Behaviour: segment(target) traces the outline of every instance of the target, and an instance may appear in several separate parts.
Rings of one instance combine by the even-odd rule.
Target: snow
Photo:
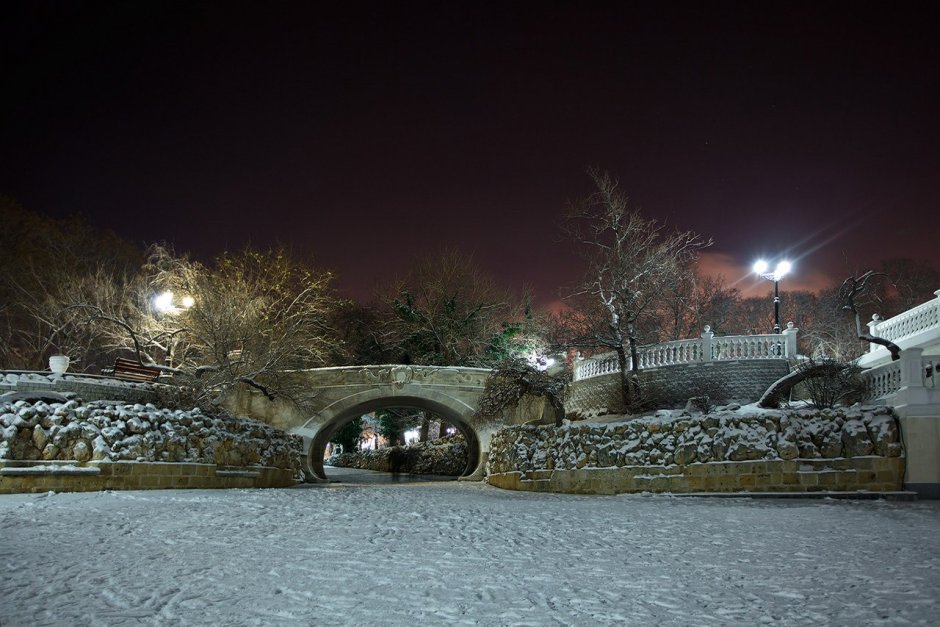
[[[409,482],[392,485],[320,485],[277,490],[177,490],[0,496],[0,624],[158,625],[430,624],[495,625],[599,624],[610,625],[877,624],[936,623],[940,598],[940,502],[677,498],[668,495],[599,497],[512,492],[469,482]]]

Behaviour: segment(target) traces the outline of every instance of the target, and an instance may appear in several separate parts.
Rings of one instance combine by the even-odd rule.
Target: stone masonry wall
[[[95,377],[77,374],[54,375],[49,373],[9,373],[0,373],[0,394],[7,392],[53,392],[69,396],[73,395],[88,400],[121,400],[132,403],[156,402],[162,394],[171,394],[175,392],[175,386],[147,383],[127,382],[105,377]]]
[[[502,429],[493,436],[488,457],[488,482],[498,486],[522,489],[609,493],[649,491],[695,492],[700,491],[727,491],[900,490],[904,467],[897,420],[889,408],[871,407],[836,410],[807,410],[753,411],[730,405],[728,409],[707,415],[670,412],[620,422],[602,423],[567,423],[560,428],[524,425]]]
[[[641,383],[656,405],[662,407],[683,407],[690,397],[707,394],[720,402],[732,400],[740,402],[756,401],[772,383],[789,373],[789,364],[782,360],[741,360],[687,364],[640,370]],[[566,404],[567,412],[577,414],[605,413],[619,410],[619,373],[613,373],[578,381],[572,382]]]
[[[98,474],[103,474],[101,463],[158,464],[156,471],[144,474],[156,476],[181,476],[185,474],[158,465],[210,465],[217,469],[202,476],[237,476],[230,473],[246,472],[265,482],[261,468],[280,469],[289,477],[300,477],[302,473],[303,447],[302,438],[282,432],[258,421],[207,415],[196,409],[186,411],[162,409],[150,404],[128,404],[100,401],[85,404],[77,399],[61,403],[19,401],[0,403],[0,462],[6,467],[0,471],[0,491],[10,488],[12,478],[43,474],[68,475],[97,474],[84,469],[90,465],[99,467]],[[182,479],[179,485],[158,487],[188,487]],[[73,470],[61,471],[63,464]],[[35,470],[28,471],[15,470],[28,467]]]

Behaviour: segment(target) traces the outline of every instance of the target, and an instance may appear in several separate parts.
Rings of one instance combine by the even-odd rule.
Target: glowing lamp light
[[[769,268],[769,264],[764,260],[757,260],[753,266],[753,271],[763,278],[774,280],[779,280],[788,273],[789,273],[792,268],[791,262],[784,260],[780,261],[772,273],[768,272]]]
[[[193,307],[195,303],[193,296],[184,296],[181,300],[181,304],[183,308],[188,309]]]
[[[772,273],[768,272],[769,265],[765,260],[761,259],[755,262],[753,266],[753,271],[760,277],[774,282],[774,324],[773,333],[779,334],[781,329],[779,322],[779,305],[780,301],[779,294],[779,282],[792,268],[792,264],[786,260],[779,261],[775,269]]]
[[[169,291],[165,291],[154,298],[153,302],[156,310],[162,313],[170,312],[174,309],[173,304],[173,293]]]
[[[527,360],[530,365],[539,371],[544,371],[556,364],[555,359],[535,353],[531,353],[527,356]]]

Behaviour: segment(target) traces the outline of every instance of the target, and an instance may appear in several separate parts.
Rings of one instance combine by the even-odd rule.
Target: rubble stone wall
[[[749,413],[735,405],[712,414],[675,415],[671,412],[612,423],[580,422],[556,427],[523,425],[502,429],[493,436],[487,464],[487,481],[495,486],[517,489],[591,493],[652,492],[732,492],[743,491],[804,492],[826,490],[900,491],[905,467],[896,416],[886,407],[860,407],[836,410],[784,410]]]
[[[252,479],[251,485],[264,486],[302,476],[303,438],[282,432],[258,421],[206,415],[197,408],[189,411],[162,409],[150,404],[128,404],[100,401],[85,404],[80,400],[52,403],[22,401],[0,403],[0,460],[5,466],[0,472],[0,491],[17,491],[33,478],[36,484],[46,486],[57,481],[47,477],[59,477],[63,491],[73,484],[104,485],[108,488],[183,487],[214,487],[213,482],[220,487],[231,479]],[[140,463],[146,471],[127,471],[114,469]],[[228,477],[225,481],[198,481],[189,477]],[[191,472],[179,469],[212,466],[212,472],[195,469]],[[170,486],[170,479],[159,479],[174,476],[181,479]],[[264,467],[284,472],[265,471]],[[103,484],[100,477],[110,477]],[[143,480],[150,475],[156,480]],[[33,471],[16,470],[29,467]],[[84,483],[74,477],[84,477]]]

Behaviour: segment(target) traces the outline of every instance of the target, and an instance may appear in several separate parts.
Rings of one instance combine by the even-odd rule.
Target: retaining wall
[[[836,411],[796,410],[760,411],[732,406],[716,413],[704,415],[661,411],[657,415],[606,423],[594,422],[567,423],[561,427],[523,425],[502,429],[493,436],[487,464],[487,481],[498,487],[527,490],[609,494],[629,492],[783,492],[852,491],[890,492],[902,490],[905,463],[897,420],[888,407],[858,407]]]
[[[259,487],[281,487],[295,484],[302,476],[303,450],[302,438],[282,432],[258,421],[232,418],[224,415],[208,415],[195,408],[187,411],[159,408],[151,404],[124,404],[114,401],[95,401],[87,404],[74,399],[62,403],[35,401],[0,402],[0,492],[73,491],[116,489]]]
[[[777,359],[705,362],[644,369],[639,371],[642,388],[653,404],[660,407],[683,407],[691,396],[708,395],[720,402],[726,402],[733,399],[739,402],[755,402],[772,384],[790,371],[788,362]],[[572,382],[565,405],[567,412],[577,414],[603,413],[620,410],[620,372],[615,372]]]
[[[178,387],[163,384],[126,382],[111,378],[77,374],[58,375],[40,372],[0,372],[0,394],[7,392],[53,392],[65,395],[73,395],[86,400],[120,400],[132,403],[157,402],[162,395],[177,395]]]
[[[73,492],[111,490],[248,488],[288,487],[298,483],[295,470],[260,466],[231,468],[212,464],[144,462],[91,462],[87,463],[44,461],[6,461],[0,461],[0,494],[48,492]]]

